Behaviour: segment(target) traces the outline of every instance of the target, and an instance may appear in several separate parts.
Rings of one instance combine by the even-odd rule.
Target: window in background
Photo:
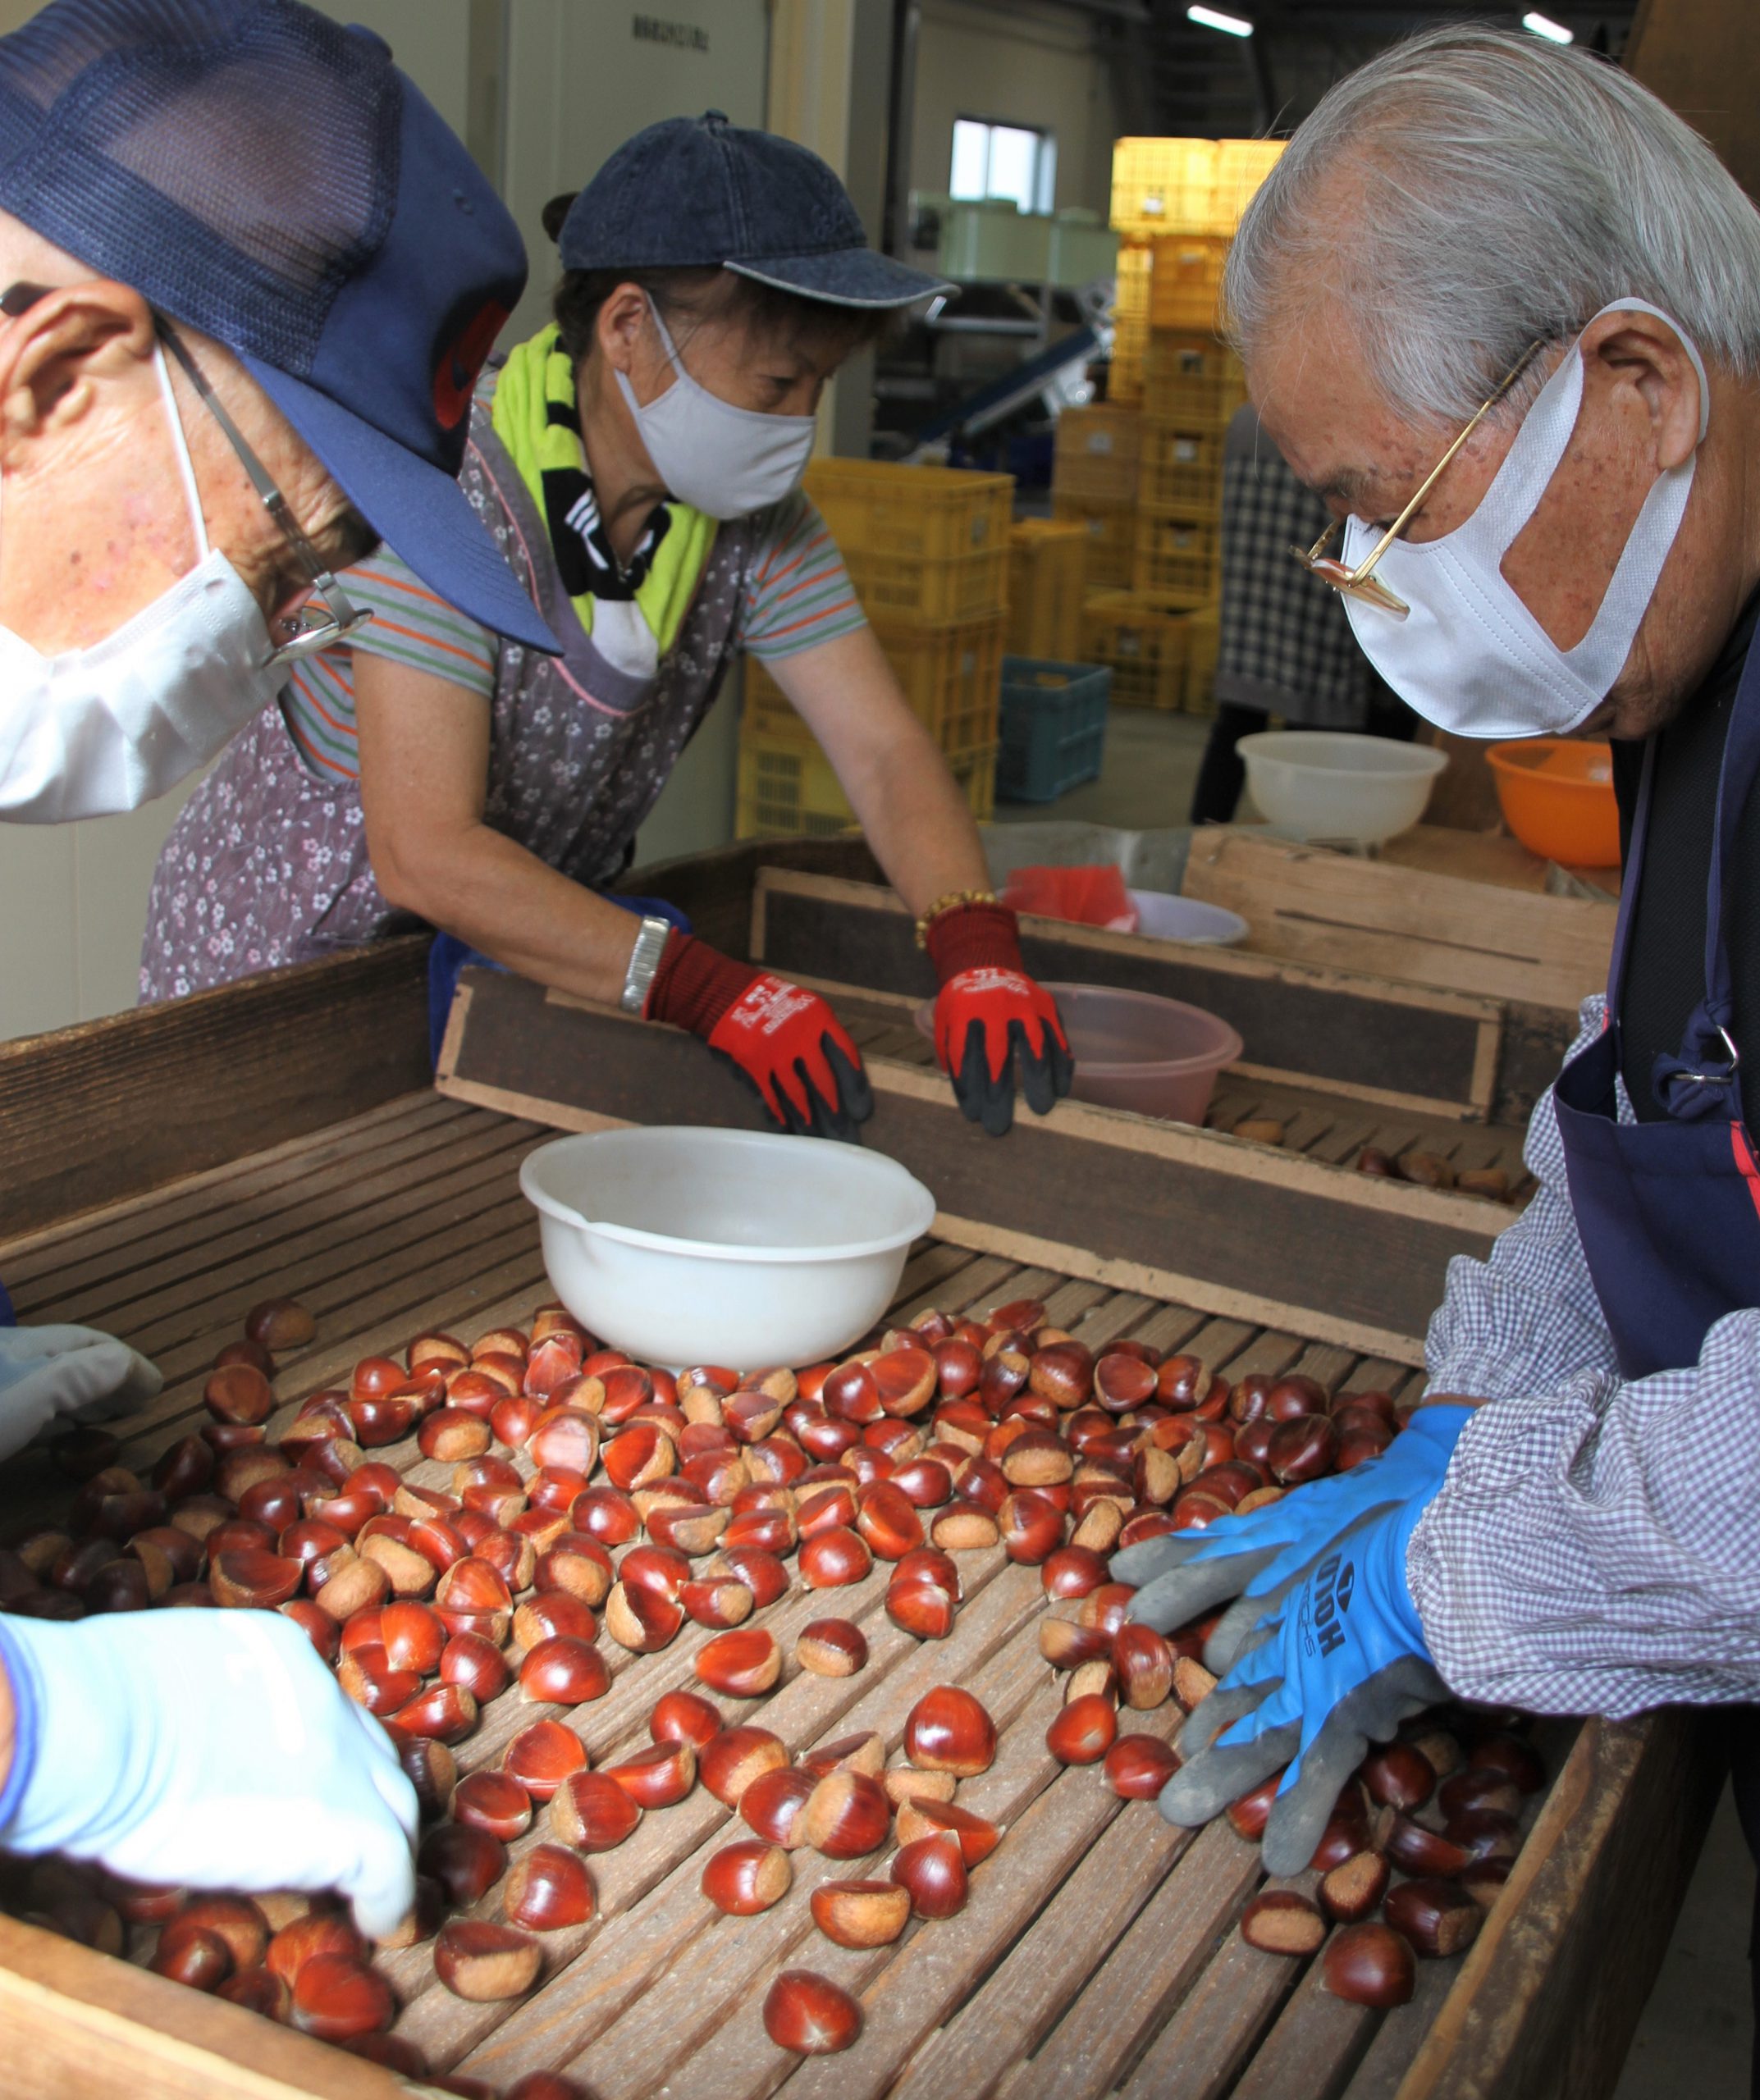
[[[1036,129],[957,118],[953,129],[950,194],[958,200],[1006,199],[1026,212],[1050,212],[1054,204],[1057,147],[1054,135]]]

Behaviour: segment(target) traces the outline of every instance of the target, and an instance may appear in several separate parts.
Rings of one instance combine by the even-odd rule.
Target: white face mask
[[[11,630],[0,627],[0,819],[47,823],[126,811],[167,792],[203,765],[273,698],[287,676],[285,666],[269,667],[272,644],[263,613],[225,554],[208,544],[188,449],[161,349],[156,350],[157,369],[199,555],[197,566],[107,637],[88,647],[44,655]]]
[[[1575,344],[1531,404],[1493,481],[1473,514],[1452,532],[1425,542],[1394,541],[1372,572],[1410,607],[1405,619],[1346,592],[1346,609],[1357,640],[1377,671],[1409,706],[1448,733],[1490,740],[1565,734],[1581,725],[1603,701],[1625,664],[1678,532],[1695,473],[1696,455],[1659,475],[1646,496],[1605,596],[1585,635],[1568,651],[1553,642],[1502,573],[1502,559],[1533,515],[1554,476],[1575,427],[1584,389],[1584,358]],[[1601,312],[1641,311],[1665,322],[1680,339],[1698,374],[1701,444],[1708,425],[1709,387],[1699,350],[1672,318],[1638,299],[1621,299]],[[1368,557],[1382,533],[1353,518],[1346,523],[1342,558],[1351,568]]]
[[[615,377],[653,465],[673,496],[711,518],[725,520],[742,517],[781,500],[798,484],[811,454],[817,427],[815,417],[772,414],[740,408],[711,392],[689,374],[656,308],[649,309],[675,374],[669,389],[645,406],[638,403],[627,375],[619,370]]]

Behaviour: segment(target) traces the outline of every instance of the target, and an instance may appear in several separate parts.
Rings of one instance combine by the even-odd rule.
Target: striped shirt
[[[340,646],[297,664],[279,698],[291,740],[308,769],[319,778],[359,778],[353,655],[356,649],[442,678],[488,700],[495,692],[500,639],[440,600],[387,546],[345,573],[345,587],[356,605],[372,608],[375,616],[350,646]],[[736,635],[740,646],[764,661],[774,661],[841,637],[866,623],[842,558],[816,506],[798,489],[774,507],[747,578]]]

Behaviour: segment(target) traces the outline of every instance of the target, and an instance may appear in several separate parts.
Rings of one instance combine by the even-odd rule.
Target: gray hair
[[[1760,214],[1701,136],[1628,75],[1587,53],[1493,29],[1442,28],[1395,46],[1333,87],[1296,134],[1246,213],[1227,260],[1222,299],[1232,339],[1248,358],[1308,303],[1336,299],[1349,319],[1369,376],[1391,407],[1416,419],[1464,420],[1534,341],[1569,340],[1611,299],[1637,295],[1679,320],[1711,362],[1743,377],[1760,372]]]

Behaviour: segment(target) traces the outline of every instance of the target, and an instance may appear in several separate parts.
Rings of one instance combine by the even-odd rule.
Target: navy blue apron
[[[1662,1120],[1625,1125],[1616,1121],[1616,1076],[1620,1068],[1618,1020],[1633,913],[1640,892],[1657,749],[1654,738],[1647,751],[1610,966],[1607,1023],[1595,1042],[1567,1064],[1554,1090],[1575,1219],[1623,1375],[1629,1379],[1698,1363],[1708,1327],[1731,1312],[1760,1305],[1760,1166],[1742,1109],[1741,1046],[1735,1040],[1732,974],[1724,932],[1726,895],[1738,830],[1760,762],[1760,645],[1749,649],[1734,702],[1721,769],[1707,902],[1703,998],[1689,1017],[1678,1056],[1657,1057],[1652,1089],[1666,1112]],[[1746,1706],[1728,1714],[1735,1800],[1749,1848],[1760,1862],[1760,1709]],[[1758,2035],[1751,2092],[1760,2100],[1760,1962],[1751,1970]],[[1760,1901],[1758,1898],[1749,1960],[1760,1950]]]

